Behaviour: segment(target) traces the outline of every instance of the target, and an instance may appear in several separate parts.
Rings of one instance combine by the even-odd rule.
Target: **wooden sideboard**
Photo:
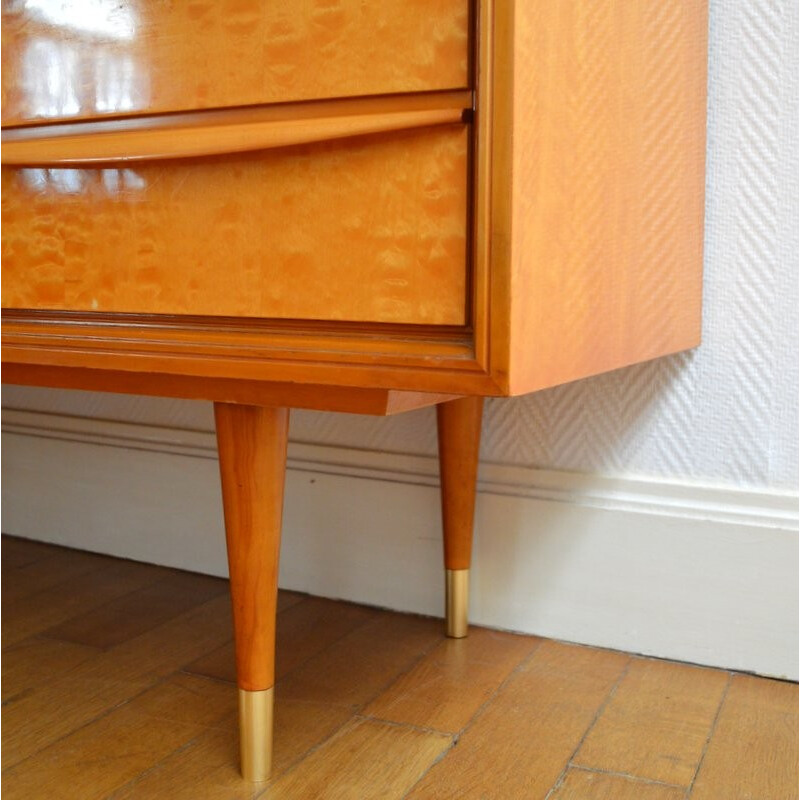
[[[482,398],[526,393],[696,346],[700,339],[705,157],[707,0],[573,0],[396,0],[316,2],[159,3],[142,0],[97,2],[91,11],[56,0],[4,1],[2,63],[3,381],[14,383],[202,399],[214,401],[233,599],[244,776],[264,781],[270,770],[275,604],[289,408],[387,414],[436,404],[439,424],[448,634],[464,636]]]

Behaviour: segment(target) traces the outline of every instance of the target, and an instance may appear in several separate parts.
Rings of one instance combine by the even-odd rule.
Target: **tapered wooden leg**
[[[469,574],[473,535],[476,485],[483,403],[483,397],[467,397],[438,405],[437,410],[446,586],[446,634],[454,638],[466,637],[468,630]]]
[[[285,474],[289,410],[216,403],[215,412],[232,599],[239,698],[241,767],[244,778],[253,781],[268,780],[271,768],[275,630],[278,568]]]

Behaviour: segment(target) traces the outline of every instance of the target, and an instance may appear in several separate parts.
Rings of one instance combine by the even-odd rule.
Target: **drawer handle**
[[[166,116],[7,129],[3,131],[2,164],[18,166],[77,166],[104,163],[189,158],[269,149],[379,133],[458,123],[462,121],[469,95],[463,92],[441,93],[439,106],[429,107],[436,97],[390,99],[382,98],[298,104],[293,108],[236,109],[228,111],[196,112]],[[287,114],[300,115],[286,119]]]

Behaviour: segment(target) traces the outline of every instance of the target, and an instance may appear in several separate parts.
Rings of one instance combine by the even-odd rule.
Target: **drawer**
[[[53,0],[3,1],[2,93],[3,125],[40,120],[77,119],[328,98],[467,88],[468,84],[468,0],[182,0],[173,3],[150,0],[98,0],[88,5]]]
[[[233,155],[72,168],[4,167],[2,174],[2,294],[4,307],[118,313],[167,314],[443,325],[464,325],[467,277],[468,125],[454,124]]]

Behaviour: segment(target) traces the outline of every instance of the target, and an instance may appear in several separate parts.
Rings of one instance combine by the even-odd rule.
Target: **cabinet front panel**
[[[466,126],[453,125],[232,156],[86,168],[2,168],[3,307],[32,309],[448,325],[465,324],[467,272],[468,134]]]
[[[3,124],[18,124],[30,121],[74,119],[351,96],[463,88],[468,86],[468,0],[325,0],[178,0],[172,3],[149,0],[97,0],[75,4],[61,0],[3,1],[2,89]]]

